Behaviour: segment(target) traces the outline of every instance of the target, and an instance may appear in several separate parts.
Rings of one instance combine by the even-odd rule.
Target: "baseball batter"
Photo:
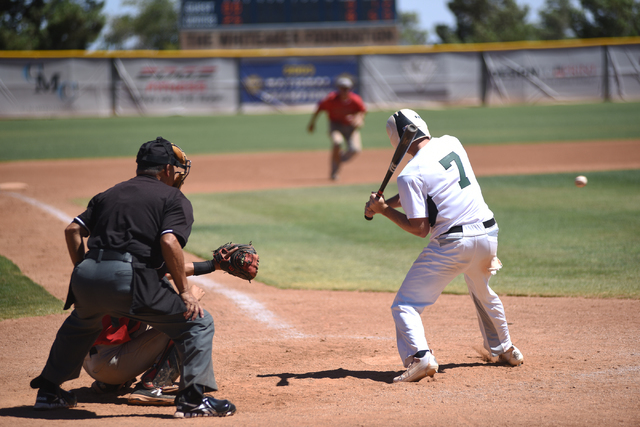
[[[498,227],[492,212],[486,204],[465,150],[458,139],[448,135],[432,139],[426,123],[415,111],[404,109],[393,114],[387,121],[386,128],[392,145],[397,146],[407,125],[414,124],[419,130],[407,153],[413,157],[397,178],[399,194],[386,200],[373,194],[365,206],[365,215],[370,217],[376,214],[384,215],[405,231],[423,238],[430,234],[429,242],[413,264],[398,291],[392,306],[392,313],[396,327],[397,347],[406,369],[394,382],[418,381],[426,376],[433,377],[438,369],[438,364],[427,342],[420,314],[436,301],[446,286],[459,274],[463,274],[476,309],[477,316],[485,347],[493,356],[512,366],[523,364],[523,355],[511,342],[503,305],[499,297],[489,286],[489,279],[501,266],[497,257]]]

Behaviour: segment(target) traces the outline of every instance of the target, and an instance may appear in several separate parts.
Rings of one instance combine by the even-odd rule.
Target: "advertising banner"
[[[630,101],[636,101],[640,99],[640,45],[630,45],[626,46],[611,46],[607,47],[608,51],[609,67],[609,89],[611,100]]]
[[[30,58],[28,59],[0,59],[0,117],[74,116],[105,116],[111,114],[109,59],[48,59]]]
[[[282,107],[315,104],[327,95],[330,91],[335,90],[335,82],[338,77],[349,77],[354,83],[353,92],[359,93],[358,70],[358,63],[356,57],[320,58],[280,58],[258,59],[243,59],[240,65],[241,87],[240,95],[243,105],[266,105],[276,109]]]
[[[198,58],[188,59],[115,59],[114,64],[117,73],[116,88],[116,114],[181,115],[197,115],[213,113],[231,113],[238,110],[237,90],[237,67],[234,59]]]
[[[489,52],[483,53],[488,72],[489,84],[487,90],[487,104],[495,104],[580,101],[603,99],[603,52],[601,48],[569,48],[567,49],[553,49]]]
[[[437,53],[435,54],[386,55],[366,56],[362,58],[361,72],[364,88],[364,100],[381,108],[399,106],[417,106],[435,103],[477,104],[481,102],[480,94],[481,70],[479,53]]]

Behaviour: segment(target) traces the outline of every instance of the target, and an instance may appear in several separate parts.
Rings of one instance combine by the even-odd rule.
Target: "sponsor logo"
[[[217,70],[217,67],[213,65],[198,66],[194,65],[188,65],[184,66],[145,66],[140,69],[136,77],[139,79],[153,79],[157,80],[170,79],[196,79],[209,78],[215,74]]]
[[[77,81],[62,80],[60,72],[55,72],[48,75],[45,71],[45,67],[43,63],[28,63],[23,69],[23,76],[26,81],[34,85],[36,94],[56,94],[58,98],[65,102],[72,102],[79,94],[79,85]]]
[[[207,83],[204,79],[209,79],[217,72],[217,66],[213,65],[186,65],[182,66],[143,66],[137,73],[136,78],[142,81],[146,81],[145,91],[152,92],[164,92],[183,93],[206,92],[207,88]]]
[[[599,67],[595,65],[591,64],[573,64],[569,65],[557,66],[553,68],[553,78],[566,78],[589,77],[593,77],[598,75]]]

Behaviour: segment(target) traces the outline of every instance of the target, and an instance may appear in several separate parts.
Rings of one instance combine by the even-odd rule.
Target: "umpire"
[[[204,392],[217,390],[212,363],[213,319],[191,292],[185,273],[183,248],[186,244],[194,221],[192,205],[179,189],[190,171],[191,163],[179,147],[159,137],[142,145],[138,151],[136,176],[93,197],[86,208],[64,231],[70,257],[75,267],[72,274],[65,310],[74,304],[74,309],[59,330],[42,373],[31,382],[31,387],[39,389],[34,409],[42,410],[74,407],[78,403],[75,395],[60,388],[61,383],[79,377],[83,361],[102,329],[101,320],[105,314],[116,318],[125,317],[146,323],[168,335],[175,343],[183,363],[175,417],[227,416],[235,414],[235,407],[231,402],[204,396]],[[166,272],[171,274],[178,292],[165,277]],[[83,241],[87,236],[87,253]]]

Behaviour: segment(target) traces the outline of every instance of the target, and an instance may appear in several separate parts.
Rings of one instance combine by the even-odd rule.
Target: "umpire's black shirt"
[[[87,249],[113,250],[121,253],[128,252],[135,256],[134,269],[132,313],[149,312],[172,314],[183,313],[186,308],[183,302],[167,282],[159,280],[158,271],[165,271],[160,244],[160,237],[166,233],[173,233],[183,248],[187,243],[193,222],[193,210],[190,202],[179,189],[169,186],[159,180],[154,176],[140,175],[116,185],[108,190],[93,197],[85,211],[73,220],[89,231],[90,235],[87,241]],[[168,290],[173,296],[166,295]]]

